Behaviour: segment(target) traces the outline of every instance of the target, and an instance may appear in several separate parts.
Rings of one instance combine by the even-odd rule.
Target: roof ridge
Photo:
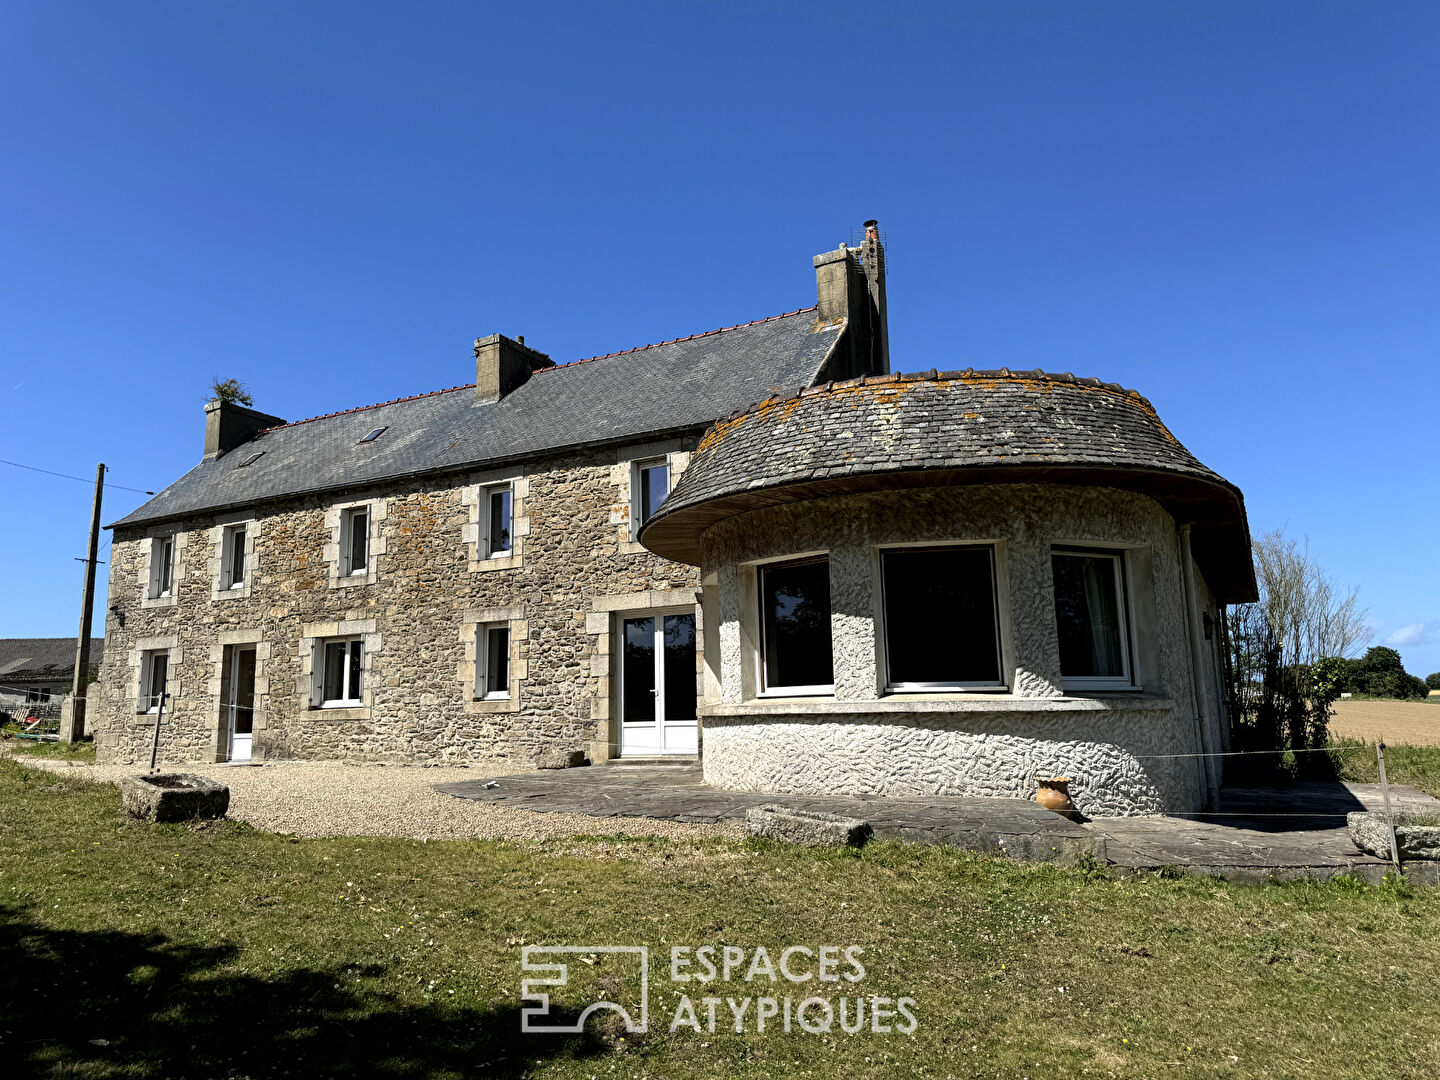
[[[616,351],[609,353],[575,360],[540,369],[533,374],[538,374],[622,355],[626,355],[644,350],[693,340],[786,318],[818,309],[818,304],[742,323],[657,342]]]
[[[310,417],[263,429],[255,434],[262,435],[268,432],[301,425],[319,420],[366,411],[399,403],[450,393],[455,391],[473,388],[476,384],[470,383],[401,397],[367,405],[359,406]]]
[[[601,355],[570,361],[547,368],[538,369],[535,374],[641,351],[651,348],[693,340],[797,315],[818,308],[818,304],[751,321]],[[348,415],[396,404],[472,388],[477,384],[471,383],[405,396],[376,403],[339,410],[273,426],[257,431],[257,435],[344,415]]]

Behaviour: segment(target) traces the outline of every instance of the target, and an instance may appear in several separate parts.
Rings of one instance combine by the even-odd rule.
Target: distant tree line
[[[1429,688],[1440,688],[1440,673],[1432,674],[1424,680],[1407,672],[1397,650],[1384,646],[1376,646],[1368,649],[1362,658],[1340,660],[1338,670],[1339,691],[1393,699],[1417,699],[1427,697]]]

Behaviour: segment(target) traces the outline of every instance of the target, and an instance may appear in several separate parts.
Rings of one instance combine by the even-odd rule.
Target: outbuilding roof
[[[1225,600],[1253,599],[1255,588],[1243,499],[1238,489],[1199,462],[1168,430],[1146,398],[1115,384],[1066,374],[973,370],[865,377],[773,396],[714,425],[705,435],[673,492],[640,533],[645,546],[668,558],[698,564],[702,532],[713,523],[750,509],[830,495],[894,487],[995,482],[1051,482],[1119,487],[1152,495],[1192,530],[1196,557],[1211,587]]]
[[[504,463],[585,446],[629,441],[702,428],[755,400],[774,394],[790,394],[813,383],[839,331],[838,326],[818,326],[813,307],[737,326],[543,369],[496,402],[477,401],[472,384],[269,428],[215,460],[201,463],[114,526],[127,526],[256,504],[296,495],[355,487],[412,475]],[[358,441],[379,426],[386,430],[370,443]]]
[[[67,680],[73,676],[77,643],[76,638],[44,638],[36,639],[16,638],[12,639],[0,639],[0,684]],[[90,663],[97,666],[103,658],[104,638],[91,638]]]

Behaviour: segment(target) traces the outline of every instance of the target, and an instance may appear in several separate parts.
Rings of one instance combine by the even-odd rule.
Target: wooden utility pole
[[[62,716],[60,736],[62,740],[74,743],[83,740],[86,728],[86,698],[89,680],[89,665],[94,597],[105,465],[101,463],[97,467],[88,554],[85,560],[85,580],[72,690],[66,715]]]

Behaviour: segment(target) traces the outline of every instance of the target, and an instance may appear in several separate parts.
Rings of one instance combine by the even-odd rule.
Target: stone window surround
[[[225,647],[248,646],[253,645],[256,652],[254,696],[252,720],[252,760],[264,760],[264,746],[259,736],[266,726],[266,710],[269,694],[269,678],[267,670],[273,649],[262,630],[222,630],[208,652],[214,669],[207,685],[207,691],[216,721],[211,733],[210,751],[213,760],[218,762],[226,759],[221,756],[225,749],[226,705],[223,692],[228,681],[228,674],[225,670]]]
[[[1019,696],[1010,578],[1009,545],[999,538],[966,537],[962,539],[910,541],[867,545],[872,610],[868,634],[873,645],[874,666],[867,672],[852,673],[850,677],[838,669],[835,693],[799,695],[763,692],[758,571],[761,566],[823,556],[830,559],[833,598],[844,571],[836,572],[847,551],[816,549],[746,561],[733,567],[740,608],[737,626],[722,623],[721,633],[730,635],[743,660],[741,702],[754,703],[769,701],[825,702],[834,700],[855,702],[910,701],[929,699],[974,700],[988,707],[997,701]],[[994,549],[1002,679],[1006,685],[969,690],[956,687],[926,691],[889,689],[886,684],[885,626],[880,570],[880,552],[897,548],[959,546],[988,545]],[[1146,545],[1120,541],[1072,540],[1056,537],[1047,546],[1114,551],[1123,555],[1126,581],[1126,612],[1134,684],[1123,688],[1065,690],[1065,699],[1144,695],[1147,678],[1158,686],[1157,619],[1153,590],[1153,553]],[[832,640],[840,640],[846,616],[832,604]],[[1046,559],[1044,587],[1049,599],[1046,610],[1053,611],[1053,582]]]
[[[156,526],[147,531],[143,541],[145,554],[139,573],[140,595],[140,606],[142,610],[176,606],[184,569],[184,552],[188,542],[188,534],[172,526]],[[173,540],[171,578],[171,586],[167,595],[151,596],[153,563],[157,550],[157,541],[167,537]]]
[[[243,517],[225,518],[209,529],[207,538],[209,547],[208,570],[212,586],[211,597],[213,601],[249,597],[255,575],[258,571],[258,555],[255,550],[259,526],[255,516]],[[227,551],[228,541],[227,535],[231,528],[240,525],[245,526],[245,576],[240,588],[229,588],[224,585],[228,569]]]
[[[324,520],[329,536],[322,553],[327,565],[329,587],[336,588],[375,584],[379,557],[385,553],[385,543],[382,526],[387,515],[388,499],[375,496],[333,504],[325,510]],[[361,508],[368,509],[368,525],[367,568],[365,574],[341,575],[344,511]]]
[[[466,545],[468,570],[473,573],[514,569],[523,566],[524,547],[530,531],[530,523],[526,505],[530,494],[528,477],[511,469],[491,470],[469,474],[471,482],[461,489],[461,503],[467,508],[468,520],[462,525],[461,540]],[[488,504],[487,489],[508,485],[511,490],[511,546],[508,554],[496,557],[485,557],[483,548],[488,528]]]
[[[138,638],[127,652],[128,683],[130,698],[134,705],[134,717],[132,723],[137,726],[154,726],[157,714],[141,708],[144,683],[144,664],[153,652],[166,651],[169,655],[167,668],[166,689],[170,696],[166,709],[167,716],[172,713],[181,697],[182,692],[180,674],[185,652],[180,646],[178,635],[161,635]]]
[[[635,538],[642,523],[638,519],[638,471],[640,467],[664,459],[669,469],[669,486],[672,491],[689,462],[691,454],[683,449],[686,444],[681,438],[628,446],[617,451],[617,460],[611,470],[611,479],[618,489],[617,503],[611,507],[610,520],[616,527],[620,554],[647,554],[647,549]]]
[[[700,588],[681,588],[594,597],[585,618],[585,633],[593,639],[589,674],[595,682],[589,717],[597,723],[596,739],[590,745],[590,757],[593,762],[603,762],[619,755],[619,725],[610,722],[620,714],[616,697],[619,681],[612,671],[615,615],[633,612],[662,612],[693,611],[696,618],[697,663],[703,664],[704,620]],[[697,706],[701,700],[700,671],[697,669]]]
[[[498,714],[519,712],[521,705],[523,684],[528,677],[528,660],[524,655],[529,639],[526,604],[499,607],[466,609],[458,632],[463,651],[461,662],[457,666],[457,679],[461,685],[465,711],[470,714]],[[477,679],[478,661],[477,652],[479,627],[507,623],[510,629],[509,658],[509,699],[488,699],[478,695]]]
[[[376,659],[382,646],[382,635],[378,632],[376,618],[303,623],[299,646],[300,673],[296,677],[296,690],[298,705],[304,720],[324,722],[358,720],[369,720],[371,716],[375,681],[379,668]],[[320,646],[328,639],[358,637],[362,642],[362,704],[356,707],[322,708],[317,700],[316,683],[318,673],[315,664]]]

